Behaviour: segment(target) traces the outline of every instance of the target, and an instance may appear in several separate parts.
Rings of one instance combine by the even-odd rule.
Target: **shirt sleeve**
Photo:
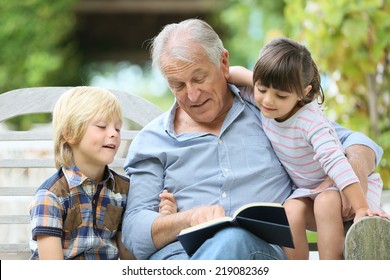
[[[242,99],[249,102],[257,107],[254,93],[254,88],[252,87],[239,87],[239,92]]]
[[[63,208],[59,201],[57,196],[53,193],[45,189],[41,189],[43,190],[38,190],[30,206],[30,214],[32,230],[32,237],[34,241],[38,235],[43,235],[54,236],[62,238],[63,226],[63,220],[62,216],[63,212]]]
[[[376,156],[376,165],[378,166],[379,162],[380,162],[383,155],[383,149],[372,140],[364,134],[360,132],[357,132],[349,130],[334,122],[332,123],[339,138],[343,146],[344,150],[351,146],[356,145],[363,145],[368,147],[372,149],[374,152]]]
[[[344,153],[339,141],[333,128],[326,119],[317,116],[313,118],[312,125],[309,127],[307,136],[308,138],[308,142],[312,145],[315,152],[314,159],[319,161],[326,174],[332,179],[340,190],[353,183],[359,182],[357,177],[347,159]]]
[[[161,163],[157,160],[142,152],[146,150],[136,138],[133,142],[128,154],[125,165],[125,170],[130,178],[130,189],[127,206],[122,225],[122,241],[128,250],[132,252],[138,259],[147,259],[157,250],[154,245],[151,231],[154,220],[159,216],[158,207],[160,200],[158,195],[161,191],[163,182],[163,168]]]

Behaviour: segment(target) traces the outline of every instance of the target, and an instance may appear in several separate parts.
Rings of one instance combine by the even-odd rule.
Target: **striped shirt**
[[[331,123],[325,116],[319,105],[314,101],[303,107],[291,117],[287,120],[283,122],[278,122],[273,119],[268,119],[262,116],[262,122],[265,133],[271,142],[274,150],[282,164],[293,181],[296,188],[301,188],[306,189],[294,192],[291,197],[298,197],[310,195],[310,189],[316,188],[328,175],[334,181],[338,189],[341,190],[351,184],[359,181],[347,159],[343,151],[341,144]]]
[[[307,196],[314,197],[319,193],[310,193],[309,189],[314,187],[320,183],[327,176],[325,170],[321,171],[322,165],[326,163],[328,167],[336,177],[339,169],[345,172],[339,176],[346,178],[347,174],[351,174],[351,178],[354,178],[354,174],[352,174],[350,169],[339,149],[345,149],[353,145],[363,145],[368,147],[374,151],[376,156],[376,165],[378,165],[383,154],[383,149],[365,135],[359,132],[348,131],[336,123],[330,123],[318,105],[314,103],[306,105],[287,121],[281,123],[267,119],[262,116],[262,124],[267,137],[273,137],[272,144],[278,157],[283,163],[284,167],[288,166],[292,167],[288,172],[298,186],[294,186],[294,193],[288,198]],[[383,187],[383,183],[379,173],[371,173],[367,179],[367,188],[366,199],[371,210],[381,210],[381,195]],[[256,104],[252,87],[243,87],[240,93],[243,98],[253,104]],[[331,152],[320,145],[327,142],[332,146],[335,153],[326,160],[327,154]],[[347,171],[343,170],[341,165],[336,166],[331,163],[337,159],[341,159],[341,164],[346,166]],[[322,129],[323,136],[316,140],[315,146],[310,143],[321,134],[320,129]],[[306,162],[301,161],[305,153],[307,154]],[[346,186],[346,182],[341,182],[340,187],[342,188]],[[303,165],[308,172],[304,173]],[[316,165],[316,167],[311,167],[310,163]],[[342,181],[342,177],[338,177],[338,181]],[[307,183],[307,180],[312,181],[312,183]],[[343,143],[341,147],[339,142]]]
[[[32,237],[31,246],[32,254],[31,259],[39,259],[36,241],[38,235],[54,236],[62,239],[64,259],[118,259],[118,251],[116,237],[121,228],[122,216],[126,205],[129,188],[129,180],[125,177],[117,174],[107,167],[102,182],[96,184],[80,172],[74,164],[71,168],[61,168],[40,186],[35,195],[30,207],[30,211],[32,230]]]

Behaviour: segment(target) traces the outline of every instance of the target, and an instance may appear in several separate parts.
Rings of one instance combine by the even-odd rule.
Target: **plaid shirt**
[[[121,231],[122,217],[126,205],[129,188],[129,180],[106,167],[103,181],[97,184],[82,174],[75,165],[70,168],[61,168],[51,177],[43,183],[37,191],[30,207],[30,211],[32,230],[32,240],[30,245],[32,252],[31,259],[39,259],[36,241],[38,235],[55,236],[62,238],[64,259],[118,259],[117,231]]]

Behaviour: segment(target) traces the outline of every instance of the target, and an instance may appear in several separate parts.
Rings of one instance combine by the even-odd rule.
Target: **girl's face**
[[[273,119],[280,122],[287,120],[290,117],[300,108],[298,104],[300,100],[296,94],[288,92],[277,90],[271,87],[267,87],[263,85],[259,82],[256,82],[254,91],[255,93],[255,98],[256,102],[262,113],[266,118]]]

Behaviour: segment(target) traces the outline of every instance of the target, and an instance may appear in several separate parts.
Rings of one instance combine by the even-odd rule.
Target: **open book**
[[[208,239],[214,236],[214,234],[223,228],[234,226],[237,226],[245,229],[267,242],[273,244],[286,247],[294,248],[292,236],[286,214],[283,206],[278,203],[268,203],[260,202],[247,204],[237,209],[232,217],[223,217],[208,221],[182,230],[177,237],[181,243],[187,254],[191,255]]]

